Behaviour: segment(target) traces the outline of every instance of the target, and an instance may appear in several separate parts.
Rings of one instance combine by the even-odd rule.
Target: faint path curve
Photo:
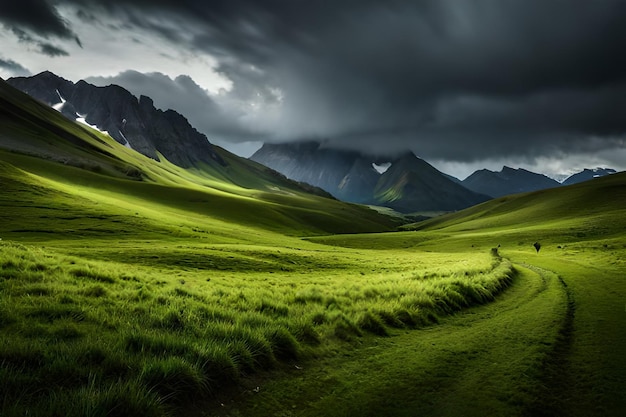
[[[557,271],[562,285],[568,295],[568,306],[564,321],[554,324],[559,327],[559,337],[546,358],[543,372],[538,379],[542,385],[537,401],[527,409],[527,415],[587,417],[592,416],[624,416],[626,408],[626,392],[624,385],[626,370],[626,309],[624,303],[626,299],[626,272],[622,264],[603,261],[601,256],[597,262],[590,262],[599,254],[595,252],[590,255],[578,257],[560,256],[529,257],[522,254],[513,254],[513,258],[518,257],[520,266],[524,262],[532,263],[534,270],[545,275],[553,275],[553,271]]]
[[[376,344],[308,364],[302,372],[284,374],[261,385],[259,392],[244,402],[214,415],[297,416],[459,416],[526,416],[539,409],[550,400],[547,393],[552,392],[556,383],[549,372],[541,372],[547,366],[556,370],[567,357],[575,307],[562,280],[550,271],[517,263],[518,274],[510,288],[488,305],[469,309],[442,320],[440,324],[425,329],[402,332],[386,339],[377,339]]]
[[[571,365],[570,357],[574,336],[574,324],[576,309],[576,303],[572,292],[563,278],[551,271],[532,265],[523,263],[523,266],[534,271],[543,277],[550,275],[556,275],[560,284],[563,288],[567,297],[567,307],[555,342],[552,349],[546,356],[543,362],[543,372],[539,379],[540,388],[537,400],[527,408],[524,414],[528,416],[546,417],[550,416],[555,417],[570,415],[567,405],[572,397],[571,387],[575,385],[570,369]]]

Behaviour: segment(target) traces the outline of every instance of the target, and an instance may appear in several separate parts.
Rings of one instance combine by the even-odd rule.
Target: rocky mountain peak
[[[171,162],[182,167],[189,167],[201,163],[225,165],[225,161],[216,153],[207,138],[190,125],[186,118],[172,110],[164,112],[155,108],[152,98],[143,95],[138,99],[122,87],[115,85],[97,87],[82,80],[74,83],[47,71],[31,77],[22,77],[7,79],[8,83],[60,111],[67,117],[74,120],[81,120],[106,132],[118,142],[156,160],[159,153]]]
[[[384,157],[372,155],[365,155],[356,151],[334,149],[325,147],[318,142],[304,142],[295,144],[266,144],[250,158],[255,161],[268,166],[295,180],[310,183],[327,191],[336,197],[346,201],[387,206],[403,212],[453,210],[463,208],[487,200],[487,196],[477,195],[451,180],[410,151],[393,157]],[[373,167],[382,163],[391,163],[382,174]]]

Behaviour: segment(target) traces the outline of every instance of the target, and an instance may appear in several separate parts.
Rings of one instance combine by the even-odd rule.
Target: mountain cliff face
[[[291,179],[311,184],[320,187],[341,200],[359,203],[371,203],[372,199],[371,191],[377,182],[379,175],[370,163],[358,153],[324,148],[318,142],[306,142],[304,143],[282,144],[264,144],[250,159],[276,170]]]
[[[162,111],[155,108],[152,100],[144,95],[138,99],[126,90],[118,86],[97,87],[81,80],[75,84],[50,72],[44,72],[35,76],[12,78],[6,81],[11,85],[58,110],[69,119],[81,121],[107,133],[117,141],[153,159],[159,160],[159,153],[172,163],[184,167],[191,167],[200,162],[211,164],[221,164],[225,163],[205,136],[192,127],[184,116],[172,110]]]
[[[461,182],[463,186],[478,193],[485,194],[495,198],[511,194],[541,190],[561,186],[558,182],[544,175],[535,173],[522,169],[515,169],[505,166],[500,172],[496,172],[485,169],[477,171]]]
[[[562,185],[570,185],[590,180],[596,178],[616,173],[616,170],[608,168],[597,168],[593,169],[585,169],[578,173],[572,175],[563,181]]]
[[[404,213],[423,211],[449,211],[461,209],[487,200],[488,197],[477,194],[456,183],[427,163],[410,153],[394,158],[383,158],[361,154],[357,152],[324,148],[318,141],[292,144],[266,144],[250,158],[280,172],[289,178],[310,183],[323,189],[340,199],[352,202],[387,206]],[[374,167],[382,162],[391,163],[390,167],[381,174]]]

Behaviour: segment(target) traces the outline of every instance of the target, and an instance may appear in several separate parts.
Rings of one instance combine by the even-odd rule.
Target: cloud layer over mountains
[[[91,82],[120,84],[153,96],[157,105],[176,108],[208,135],[229,141],[325,139],[339,146],[383,152],[411,148],[424,158],[466,162],[485,159],[553,157],[616,150],[622,153],[626,145],[626,53],[626,2],[619,0],[420,0],[338,0],[333,2],[280,0],[231,0],[227,1],[171,0],[23,0],[0,6],[0,20],[8,30],[40,43],[39,53],[64,52],[68,43],[85,44],[74,22],[91,21],[121,32],[137,27],[174,47],[215,58],[214,71],[230,82],[230,88],[209,94],[190,77],[171,78],[161,73],[156,62],[154,72],[125,72],[113,77],[90,78]],[[1,62],[27,72],[18,56],[4,57]]]

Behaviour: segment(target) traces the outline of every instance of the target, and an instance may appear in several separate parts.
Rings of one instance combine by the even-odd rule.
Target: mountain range
[[[616,173],[615,169],[605,168],[585,169],[582,171],[566,177],[562,182],[557,181],[542,174],[535,173],[521,168],[516,169],[504,166],[501,171],[493,171],[485,169],[477,170],[460,183],[469,189],[479,193],[485,194],[495,198],[507,195],[541,190],[574,184],[600,177]]]
[[[606,168],[588,169],[567,178],[562,184],[551,178],[521,168],[516,169],[505,166],[498,172],[485,169],[478,170],[463,180],[441,172],[410,152],[394,157],[375,156],[353,151],[330,148],[317,141],[299,142],[300,143],[266,144],[249,158],[284,174],[289,178],[318,186],[341,200],[390,207],[400,212],[455,211],[490,199],[507,195],[559,187],[614,173],[615,170]]]
[[[373,156],[353,151],[328,148],[319,142],[311,142],[276,144],[264,144],[250,159],[274,169],[292,179],[316,185],[342,200],[358,203],[385,206],[404,213],[434,211],[454,211],[486,201],[489,197],[469,190],[440,172],[425,161],[408,152],[392,158]]]
[[[208,138],[191,126],[185,117],[173,110],[163,111],[155,108],[152,99],[146,96],[136,97],[123,88],[116,85],[97,87],[81,80],[76,83],[67,80],[47,71],[31,77],[18,77],[5,80],[8,84],[55,109],[68,119],[79,122],[107,134],[121,144],[157,161],[164,159],[180,167],[198,169],[238,185],[246,187],[256,187],[260,181],[268,186],[292,187],[327,198],[332,196],[320,188],[303,183],[299,184],[268,168],[237,156],[209,142]],[[68,155],[61,157],[59,149],[55,149],[45,156],[51,159],[60,159],[67,162]],[[45,152],[45,148],[39,147],[35,149],[22,149],[32,154]],[[24,148],[29,146],[28,142],[11,144],[12,148]]]
[[[72,210],[73,204],[84,206],[89,213],[88,219],[102,219],[98,227],[120,229],[114,218],[100,216],[103,207],[136,218],[130,222],[144,222],[147,228],[163,231],[159,219],[167,217],[172,213],[183,213],[186,220],[174,229],[166,232],[174,237],[186,230],[195,233],[199,230],[225,242],[245,240],[245,235],[257,235],[266,231],[302,235],[388,231],[398,224],[398,220],[361,206],[338,201],[322,190],[306,184],[300,184],[269,168],[211,145],[215,157],[198,156],[192,167],[181,167],[168,161],[159,153],[159,160],[148,157],[120,143],[111,136],[70,120],[58,111],[18,90],[0,79],[0,190],[3,197],[0,207],[0,222],[7,237],[26,231],[32,234],[43,233],[73,233],[86,236],[95,233],[93,226],[86,226],[83,216],[67,216],[67,221],[52,223],[42,232],[39,223],[45,212],[27,218],[16,214],[29,204],[39,210],[54,206],[55,210]],[[185,149],[184,137],[173,137],[180,149]],[[206,231],[208,219],[212,229]]]
[[[506,195],[552,188],[562,185],[554,180],[544,175],[535,173],[521,168],[515,169],[505,166],[498,172],[491,171],[486,169],[476,171],[461,182],[465,187],[476,192],[485,194],[495,198]]]
[[[184,116],[173,110],[156,109],[151,98],[142,95],[138,98],[123,88],[115,85],[98,87],[81,80],[74,83],[47,71],[31,77],[8,78],[7,83],[60,112],[67,118],[87,125],[109,135],[120,144],[156,161],[166,160],[180,167],[200,170],[241,186],[255,188],[261,180],[269,188],[275,183],[326,197],[333,197],[348,202],[389,207],[403,213],[455,211],[480,203],[494,197],[555,187],[562,185],[551,178],[522,169],[504,168],[499,172],[480,169],[462,181],[443,173],[409,151],[389,158],[348,150],[333,149],[315,141],[280,144],[265,144],[248,160],[238,157],[211,143],[206,136],[195,129]],[[566,179],[563,186],[616,172],[611,169],[598,168],[593,170],[585,170]],[[58,148],[46,157],[67,161],[67,155],[62,157]],[[29,148],[29,143],[11,143],[14,149]],[[45,148],[27,150],[31,153],[45,153]]]

